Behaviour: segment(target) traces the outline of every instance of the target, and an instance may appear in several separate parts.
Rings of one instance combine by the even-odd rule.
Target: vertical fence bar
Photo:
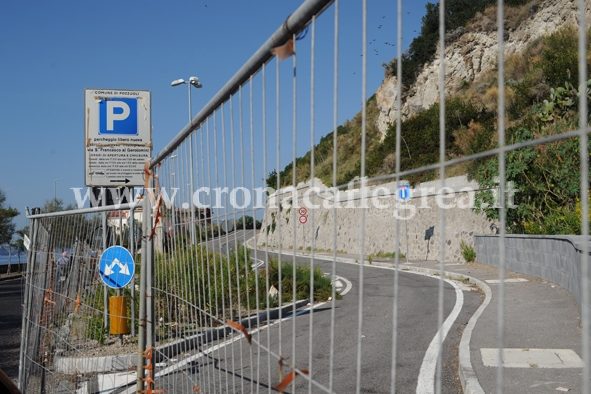
[[[366,105],[367,97],[366,98],[367,81],[367,0],[362,0],[362,37],[363,42],[362,49],[362,110],[361,141],[361,171],[360,178],[361,182],[360,187],[361,192],[360,205],[360,250],[359,273],[359,289],[358,322],[357,347],[356,393],[360,394],[361,388],[362,341],[363,315],[364,283],[365,247],[365,202],[366,184],[365,180],[366,128]]]
[[[154,241],[157,237],[156,219],[158,212],[154,211],[152,216],[151,200],[147,198],[148,223],[147,231],[146,260],[145,270],[146,276],[145,288],[146,294],[146,349],[149,349],[155,346],[155,336],[156,328],[154,302],[154,245]],[[152,176],[150,180],[150,186],[153,191],[154,203],[157,201],[156,191],[154,187],[154,180]]]
[[[498,323],[498,356],[497,379],[497,393],[502,394],[504,382],[504,369],[503,354],[504,340],[505,318],[505,285],[504,281],[505,277],[506,258],[505,253],[506,215],[505,192],[506,175],[505,148],[505,112],[504,57],[504,2],[499,0],[497,7],[497,21],[498,25],[497,34],[498,44],[499,48],[498,53],[498,88],[499,92],[498,113],[498,143],[500,150],[498,158],[499,180],[499,193],[501,202],[499,212],[499,220],[500,224],[499,233],[499,274]]]
[[[397,338],[398,336],[398,311],[399,289],[400,238],[400,220],[396,218],[395,225],[395,242],[396,246],[395,253],[395,264],[393,293],[393,307],[392,358],[391,389],[391,394],[395,394],[396,390],[397,368],[398,344]],[[402,120],[401,112],[402,106],[401,102],[402,90],[402,62],[397,60],[397,84],[396,88],[397,94],[396,103],[397,101],[396,130],[396,164],[395,173],[396,171],[395,182],[397,188],[400,185],[401,157],[401,126]],[[402,59],[402,0],[397,0],[397,59]],[[407,243],[406,253],[407,263],[409,252]],[[405,227],[408,225],[405,220]]]
[[[582,352],[583,356],[582,391],[585,394],[590,394],[590,365],[591,361],[590,348],[590,325],[589,264],[589,155],[588,144],[589,138],[588,134],[589,130],[587,86],[586,82],[588,77],[587,61],[587,45],[586,0],[578,0],[578,7],[579,14],[578,45],[579,99],[579,136],[581,183],[580,197],[581,205],[581,233],[583,237],[581,259],[581,294]]]
[[[129,240],[130,252],[133,257],[135,262],[136,257],[135,226],[135,206],[130,209],[130,215],[128,219],[129,236]],[[135,280],[136,274],[131,279],[130,285],[131,305],[131,336],[135,338],[135,330],[136,308],[135,309],[136,301],[136,295]],[[131,196],[132,199],[135,196]]]
[[[332,230],[332,251],[331,274],[332,278],[336,279],[336,267],[337,235],[337,173],[338,151],[337,147],[338,137],[338,66],[339,26],[339,0],[336,0],[334,12],[334,41],[333,70],[333,131],[332,186],[335,191],[332,210],[333,227]],[[329,391],[332,392],[334,384],[334,377],[335,329],[336,303],[336,286],[332,286],[331,293],[332,301],[331,305],[330,342],[329,367]]]
[[[38,219],[31,220],[30,237],[30,248],[27,254],[27,267],[25,279],[25,291],[22,321],[21,342],[19,357],[19,366],[18,387],[22,392],[26,387],[26,380],[27,372],[24,367],[25,353],[28,355],[27,349],[27,345],[29,342],[29,335],[31,324],[31,314],[33,306],[33,275],[36,262],[37,252],[36,254],[38,227]]]
[[[445,31],[445,0],[439,0],[439,50],[440,54],[439,77],[439,167],[441,187],[441,193],[444,193],[445,187],[445,149],[446,145],[445,128]],[[444,287],[445,283],[444,279],[445,275],[445,237],[446,233],[445,222],[445,212],[443,208],[440,208],[440,246],[439,269],[440,274],[438,292],[438,351],[436,371],[435,393],[440,394],[442,389],[442,370],[443,336],[442,331],[444,319]]]
[[[310,92],[310,158],[311,174],[310,172],[311,187],[315,187],[315,95],[315,55],[316,33],[316,17],[313,16],[311,24],[311,57],[310,61],[311,65]],[[315,220],[315,209],[311,206],[310,213],[310,247],[311,247],[309,264],[310,270],[310,303],[314,306],[314,270],[315,238],[314,234]],[[308,370],[313,370],[313,339],[314,317],[314,308],[311,306],[309,316],[309,325]],[[308,392],[312,391],[312,380],[308,380]],[[295,223],[295,209],[294,211],[294,225]],[[294,339],[295,337],[295,329],[294,331]]]
[[[102,226],[102,245],[103,251],[107,249],[108,245],[107,236],[108,238],[107,229],[107,214],[104,210],[101,214]],[[104,326],[105,330],[108,326],[108,288],[105,283],[103,286],[104,293],[103,298],[104,308],[103,312]],[[103,207],[107,206],[107,189],[101,186],[101,199]]]
[[[138,318],[139,322],[138,329],[138,351],[137,374],[137,388],[138,392],[145,388],[143,380],[145,377],[145,371],[143,367],[145,365],[144,354],[146,350],[146,336],[148,320],[146,314],[147,306],[146,297],[147,291],[146,287],[147,283],[146,279],[148,266],[147,262],[149,237],[150,233],[150,211],[149,192],[144,190],[142,205],[143,212],[142,225],[141,261],[140,278],[140,291],[139,314]]]
[[[267,186],[271,187],[268,182],[267,154],[267,113],[266,108],[267,104],[266,99],[266,65],[263,63],[262,70],[262,116],[263,148],[264,153],[263,156],[263,178]],[[270,288],[269,283],[269,237],[268,230],[265,230],[265,291],[266,313],[268,317],[270,314],[270,297],[269,292]],[[272,378],[271,375],[271,357],[270,352],[267,352],[267,381],[270,382]],[[266,334],[267,340],[267,349],[271,349],[271,333],[269,329]],[[277,190],[275,198],[278,199],[278,192]],[[268,392],[271,393],[271,387],[268,387]],[[266,214],[268,208],[264,209]],[[277,177],[279,177],[279,172],[277,172]]]

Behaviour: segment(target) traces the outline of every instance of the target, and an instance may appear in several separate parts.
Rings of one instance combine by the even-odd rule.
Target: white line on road
[[[504,282],[507,283],[511,283],[528,282],[528,280],[523,278],[512,278],[508,279],[504,279]],[[497,284],[501,282],[500,281],[499,279],[491,279],[489,280],[485,280],[485,282],[493,284]]]
[[[457,318],[463,306],[463,293],[457,284],[452,281],[446,279],[445,281],[455,287],[456,295],[456,302],[454,308],[437,333],[431,342],[424,357],[420,370],[416,392],[418,394],[429,394],[434,393],[435,385],[435,374],[440,348],[439,343],[444,341],[451,327]]]
[[[251,257],[251,259],[256,261],[257,263],[253,265],[252,266],[252,270],[255,270],[265,265],[265,262],[263,261],[264,260],[258,259]]]
[[[341,293],[340,291],[341,296],[342,296],[349,292],[352,288],[352,283],[347,279],[343,277],[337,276],[335,277],[335,281],[338,280],[346,284],[345,291],[344,289]]]
[[[551,349],[517,348],[503,348],[503,368],[584,368],[584,363],[580,357],[571,349]],[[489,367],[498,367],[499,348],[481,348],[480,350],[484,366]]]

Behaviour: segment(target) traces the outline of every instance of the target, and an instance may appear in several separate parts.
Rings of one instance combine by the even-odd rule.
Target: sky
[[[24,208],[41,206],[55,195],[67,204],[76,202],[71,188],[84,187],[84,88],[151,90],[153,157],[188,123],[188,96],[186,86],[171,87],[171,81],[197,75],[204,88],[192,91],[192,114],[197,113],[301,4],[302,0],[170,0],[107,0],[99,2],[57,0],[53,1],[3,1],[0,6],[0,165],[0,189],[6,193],[6,203],[22,212],[15,220],[18,229],[27,225]],[[362,2],[357,0],[341,0],[339,15],[339,91],[338,124],[352,118],[362,107]],[[383,64],[397,55],[397,4],[395,0],[367,0],[367,98],[374,94],[384,78]],[[334,6],[318,18],[316,27],[317,85],[316,112],[332,114],[332,95],[332,61],[334,50]],[[403,2],[403,50],[420,31],[421,19],[425,12],[425,0],[407,1]],[[305,38],[296,42],[298,70],[302,69],[302,85],[309,73],[310,31]],[[322,118],[315,127],[315,142],[332,129],[332,115]],[[282,86],[289,86],[292,73],[291,59],[280,62]],[[291,161],[293,154],[288,145],[280,156],[281,167]],[[295,152],[299,156],[310,150],[310,141],[299,141]],[[294,103],[282,99],[281,112],[289,113]],[[282,115],[283,129],[290,129],[290,117]],[[310,104],[308,98],[298,102],[298,109]],[[271,156],[268,171],[273,169],[276,158]]]

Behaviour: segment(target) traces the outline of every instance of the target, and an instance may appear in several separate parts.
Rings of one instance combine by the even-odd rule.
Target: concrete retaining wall
[[[581,310],[581,269],[582,253],[584,242],[588,242],[591,251],[591,237],[573,236],[510,235],[506,235],[505,243],[506,253],[505,265],[507,269],[533,276],[558,284],[572,294]],[[499,266],[499,235],[475,235],[475,242],[478,263],[494,266]],[[591,290],[591,281],[587,280],[587,284]]]
[[[442,196],[439,181],[427,182],[411,190],[411,198],[403,202],[397,199],[397,186],[395,182],[362,188],[352,188],[336,192],[329,189],[318,180],[297,185],[296,191],[284,190],[270,195],[261,231],[257,237],[257,245],[261,247],[266,244],[272,247],[301,250],[311,248],[313,243],[316,250],[330,252],[333,248],[333,229],[336,220],[336,249],[340,252],[355,254],[361,251],[361,212],[365,211],[364,236],[365,255],[394,252],[397,248],[403,253],[407,253],[407,231],[408,235],[408,254],[410,259],[440,259],[441,236],[445,237],[445,261],[464,262],[460,248],[461,239],[471,245],[474,234],[492,233],[490,221],[483,215],[476,214],[471,208],[478,185],[462,176],[446,179],[446,194]],[[297,207],[307,207],[308,221],[303,225],[298,222],[299,216]],[[445,232],[440,231],[440,206],[445,206]],[[434,226],[434,233],[429,241],[425,240],[425,231]],[[396,221],[400,224],[399,237],[396,237]],[[305,196],[313,188],[318,191]],[[333,210],[335,204],[341,208]],[[279,206],[282,201],[281,209],[272,207]],[[363,197],[362,190],[366,193]]]

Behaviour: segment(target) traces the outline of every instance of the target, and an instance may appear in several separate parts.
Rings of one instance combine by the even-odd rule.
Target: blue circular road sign
[[[104,283],[111,288],[118,289],[127,285],[131,280],[135,272],[135,265],[133,257],[128,250],[120,246],[113,246],[108,248],[102,253],[99,264],[99,273]]]

